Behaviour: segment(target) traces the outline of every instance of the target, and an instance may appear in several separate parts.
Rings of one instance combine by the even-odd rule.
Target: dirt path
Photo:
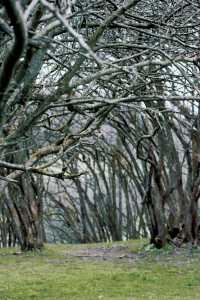
[[[182,248],[173,248],[168,251],[162,250],[145,251],[138,253],[133,253],[128,246],[120,245],[117,245],[109,247],[90,247],[82,249],[75,249],[67,251],[67,256],[81,259],[87,261],[119,261],[131,263],[134,262],[134,263],[148,260],[153,261],[157,263],[162,263],[176,266],[189,264],[195,261],[199,261],[200,253],[200,248],[196,249],[189,249],[187,246]]]
[[[134,260],[138,259],[138,254],[131,253],[129,248],[127,246],[123,246],[121,245],[119,246],[115,246],[107,248],[105,247],[90,248],[84,249],[79,250],[71,252],[68,253],[69,256],[77,257],[81,258],[85,260],[114,260],[123,259],[130,260]]]

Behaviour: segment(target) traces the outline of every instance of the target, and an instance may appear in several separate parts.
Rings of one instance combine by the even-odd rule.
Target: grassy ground
[[[155,300],[158,299],[178,299],[182,300],[187,299],[200,299],[200,250],[197,249],[192,251],[185,249],[177,252],[170,248],[161,251],[150,249],[145,252],[141,241],[131,241],[129,242],[117,244],[117,246],[123,245],[131,253],[142,253],[131,257],[121,255],[120,257],[114,257],[110,259],[94,257],[76,257],[76,253],[82,251],[87,248],[92,249],[99,248],[116,247],[116,244],[105,244],[77,246],[69,246],[59,245],[53,246],[47,245],[42,253],[20,254],[14,255],[15,249],[4,249],[0,250],[0,300],[26,300],[30,299],[45,300],[109,300],[114,299],[118,300],[151,299]]]

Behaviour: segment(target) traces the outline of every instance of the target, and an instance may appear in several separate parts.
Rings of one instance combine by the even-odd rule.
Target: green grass
[[[196,250],[192,253],[186,251],[177,255],[172,255],[172,249],[168,248],[161,251],[150,249],[145,257],[142,256],[135,260],[117,259],[111,261],[85,260],[67,255],[67,253],[86,248],[97,247],[110,247],[114,244],[94,244],[90,245],[77,245],[73,246],[63,245],[46,245],[45,250],[40,253],[36,253],[13,255],[14,249],[0,249],[0,300],[24,300],[28,299],[47,300],[109,300],[113,299],[120,300],[161,299],[165,300],[172,299],[200,299],[200,251]],[[129,247],[132,252],[144,251],[143,246],[144,242],[138,241],[130,241],[123,243]]]

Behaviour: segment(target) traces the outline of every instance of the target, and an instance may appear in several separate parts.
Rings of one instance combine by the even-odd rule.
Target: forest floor
[[[178,249],[170,246],[161,250],[157,250],[147,246],[147,242],[143,241],[129,241],[116,243],[102,244],[80,245],[46,245],[42,252],[34,253],[22,253],[17,249],[0,249],[0,300],[27,300],[31,299],[40,300],[122,300],[138,300],[142,299],[165,300],[172,299],[187,300],[191,299],[195,300],[200,299],[200,248],[192,249],[185,247]]]

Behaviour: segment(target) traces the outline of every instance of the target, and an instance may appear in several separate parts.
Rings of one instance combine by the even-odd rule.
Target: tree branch
[[[0,123],[2,118],[5,104],[6,103],[5,94],[6,91],[9,85],[14,69],[25,48],[27,40],[27,32],[22,13],[21,8],[18,1],[8,0],[3,0],[0,2],[2,2],[6,10],[7,14],[11,21],[12,27],[13,25],[14,34],[15,38],[14,43],[10,51],[4,61],[1,67],[0,74]]]

